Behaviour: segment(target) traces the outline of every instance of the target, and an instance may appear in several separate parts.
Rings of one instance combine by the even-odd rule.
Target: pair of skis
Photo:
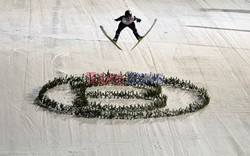
[[[116,44],[117,43],[113,41],[106,32],[103,27],[104,26],[100,26],[100,28],[106,37],[119,49],[122,50],[120,46]],[[142,36],[143,37],[139,40],[138,41],[131,50],[132,50],[144,39],[142,38],[146,38],[145,37],[151,30],[155,24],[157,20],[158,19],[155,19],[152,25],[149,29],[145,34],[146,35]]]

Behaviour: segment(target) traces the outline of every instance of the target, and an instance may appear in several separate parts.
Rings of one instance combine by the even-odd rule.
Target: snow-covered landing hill
[[[141,156],[178,155],[202,156],[221,155],[250,155],[250,21],[250,2],[246,0],[133,0],[13,0],[0,0],[0,155],[44,155],[52,156],[75,155],[92,155],[122,156],[135,155]],[[114,72],[125,71],[132,71],[144,73],[162,73],[167,76],[171,76],[189,80],[200,87],[207,88],[211,97],[210,104],[203,110],[187,116],[157,119],[125,121],[76,118],[65,115],[60,115],[46,111],[32,103],[42,85],[55,77],[70,74],[80,75],[87,72],[104,72],[108,70]],[[118,42],[125,51],[120,51],[111,43],[107,39],[99,29],[99,25],[103,25],[109,35],[113,36],[118,24],[113,19],[118,17],[128,9],[132,10],[133,14],[143,20],[140,24],[136,24],[140,34],[145,33],[152,23],[154,18],[158,18],[156,25],[149,34],[133,51],[129,51],[136,42],[132,32],[128,28],[123,31]]]

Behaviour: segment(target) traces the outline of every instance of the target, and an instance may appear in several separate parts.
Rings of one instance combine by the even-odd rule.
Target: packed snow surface
[[[250,0],[244,0],[141,0],[14,0],[0,0],[0,115],[0,155],[14,155],[31,156],[35,155],[50,156],[82,155],[97,156],[102,155],[111,156],[146,155],[150,156],[171,155],[209,156],[214,155],[250,155],[250,40]],[[207,107],[195,113],[177,117],[140,120],[107,120],[78,118],[47,111],[33,103],[41,87],[50,80],[68,74],[81,75],[87,72],[106,72],[109,70],[116,73],[131,71],[142,73],[161,73],[168,77],[177,77],[185,80],[189,80],[199,87],[206,87],[212,99]],[[149,35],[132,51],[130,50],[136,42],[131,30],[127,28],[123,30],[117,43],[122,47],[123,52],[116,48],[104,35],[98,25],[102,25],[112,38],[119,23],[112,20],[123,14],[126,9],[131,9],[133,15],[142,19],[142,23],[136,23],[139,34],[143,35],[151,25],[154,19],[159,19]]]

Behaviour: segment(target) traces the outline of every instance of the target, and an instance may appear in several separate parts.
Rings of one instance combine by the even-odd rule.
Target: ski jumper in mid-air
[[[118,29],[116,31],[115,37],[113,38],[113,42],[117,42],[118,39],[121,31],[126,27],[129,27],[133,32],[133,33],[137,39],[138,40],[139,40],[143,37],[139,35],[136,28],[134,21],[141,22],[141,19],[134,16],[132,16],[132,14],[130,10],[127,10],[125,13],[125,15],[118,17],[120,18],[115,19],[115,21],[122,21],[119,24]]]

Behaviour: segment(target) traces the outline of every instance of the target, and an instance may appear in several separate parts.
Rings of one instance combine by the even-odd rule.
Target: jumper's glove
[[[136,21],[140,23],[141,21],[141,19],[137,18]]]
[[[117,22],[120,20],[118,19],[113,19]]]

